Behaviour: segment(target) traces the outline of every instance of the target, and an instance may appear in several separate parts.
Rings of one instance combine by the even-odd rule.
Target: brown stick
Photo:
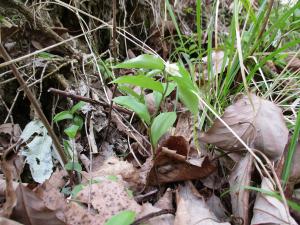
[[[79,101],[83,101],[89,103],[103,106],[104,107],[110,107],[110,104],[106,103],[107,102],[97,101],[90,98],[78,95],[76,95],[72,93],[65,91],[53,88],[49,88],[48,91],[48,92],[62,96],[71,98],[71,99]],[[114,108],[116,110],[120,111],[129,115],[133,114],[132,113],[132,112],[118,106],[114,105],[111,107]]]
[[[48,133],[52,139],[54,145],[57,150],[58,153],[61,158],[63,163],[66,164],[67,162],[67,158],[62,147],[61,146],[58,138],[55,134],[48,121],[37,101],[33,94],[26,84],[24,79],[22,77],[14,63],[10,65],[10,67],[13,72],[14,75],[18,81],[21,87],[24,91],[30,101],[41,121],[44,125],[48,132]],[[11,58],[2,44],[1,42],[0,45],[0,52],[6,62],[11,60]]]
[[[173,209],[164,209],[162,210],[157,212],[151,213],[141,218],[134,221],[131,225],[138,225],[147,221],[152,218],[162,215],[167,214],[173,214],[173,215],[175,214],[175,210]]]

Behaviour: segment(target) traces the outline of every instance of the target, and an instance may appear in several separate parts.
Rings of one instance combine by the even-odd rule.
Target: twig
[[[173,209],[164,209],[162,210],[157,212],[151,213],[141,218],[134,221],[131,225],[138,225],[147,221],[152,218],[166,214],[173,214],[173,215],[175,214],[175,210]]]
[[[48,92],[62,96],[71,98],[71,99],[79,101],[83,101],[89,103],[103,106],[104,107],[110,107],[110,104],[109,104],[105,102],[94,100],[90,98],[78,95],[65,91],[53,88],[49,88],[48,91]],[[132,114],[132,112],[118,106],[114,105],[113,104],[113,108],[117,110],[127,114],[130,115]]]
[[[53,143],[58,153],[61,158],[63,163],[66,164],[67,162],[67,158],[62,147],[61,146],[59,140],[52,129],[46,117],[33,94],[26,84],[25,81],[20,74],[15,64],[11,64],[10,67],[12,70],[14,75],[30,101],[41,121],[44,125],[53,141]],[[6,62],[11,60],[11,58],[2,44],[1,42],[0,45],[0,52]]]

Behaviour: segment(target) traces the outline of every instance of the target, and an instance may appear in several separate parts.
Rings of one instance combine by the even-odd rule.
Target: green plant
[[[126,210],[124,211],[122,211],[117,214],[113,216],[105,222],[105,225],[129,225],[133,223],[135,219],[136,213],[134,211]]]
[[[165,134],[170,127],[172,127],[176,120],[176,112],[165,112],[159,113],[160,108],[166,97],[176,88],[179,98],[195,116],[198,112],[198,96],[199,91],[192,80],[190,75],[181,63],[175,64],[166,63],[159,57],[152,55],[144,54],[116,65],[114,68],[140,69],[135,73],[137,75],[123,76],[111,82],[119,85],[119,90],[126,94],[126,96],[115,97],[112,101],[135,112],[144,122],[148,129],[151,142],[153,149],[155,149],[161,136]],[[157,109],[155,114],[151,116],[146,104],[144,88],[145,89],[152,91]],[[134,92],[131,86],[137,86],[141,88],[140,94]]]
[[[59,113],[54,116],[53,121],[57,123],[58,122],[64,120],[70,120],[69,126],[65,129],[64,128],[64,133],[68,136],[68,140],[64,140],[64,149],[69,159],[67,164],[65,164],[65,169],[68,170],[73,170],[78,172],[82,172],[82,168],[77,159],[75,159],[75,153],[74,148],[75,144],[74,141],[76,136],[83,126],[83,119],[78,112],[85,104],[85,103],[81,101],[76,104],[69,110],[63,111]]]

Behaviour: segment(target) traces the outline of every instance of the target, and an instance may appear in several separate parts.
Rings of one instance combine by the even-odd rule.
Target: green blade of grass
[[[282,175],[283,185],[285,185],[288,181],[292,165],[292,162],[299,136],[300,132],[300,111],[299,109],[298,113],[295,126],[294,132],[289,145],[287,158],[286,158]]]

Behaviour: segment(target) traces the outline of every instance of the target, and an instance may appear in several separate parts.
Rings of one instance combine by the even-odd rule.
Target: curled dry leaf
[[[283,225],[288,224],[293,225],[297,225],[296,221],[290,216],[289,212],[287,212],[282,202],[275,198],[271,196],[266,195],[262,193],[258,193],[253,210],[253,217],[251,221],[251,225],[268,224],[278,224]],[[264,177],[261,184],[261,189],[268,191],[274,192],[274,188],[272,183],[271,182],[268,178]]]
[[[187,112],[180,113],[178,117],[178,120],[176,126],[175,132],[176,136],[182,136],[188,141],[190,141],[191,137],[193,133],[193,129],[194,121],[193,123],[192,113],[189,111],[185,111]]]
[[[232,105],[226,108],[222,118],[240,138],[250,146],[259,150],[266,154],[270,159],[275,160],[279,158],[283,153],[286,144],[288,140],[288,130],[284,121],[283,115],[281,110],[278,106],[271,102],[263,99],[253,94],[250,95],[253,105],[247,96],[243,96]],[[220,148],[228,151],[244,149],[243,145],[235,137],[219,120],[216,120],[211,128],[205,133],[201,135],[200,140],[201,140],[207,143],[213,144]]]
[[[249,224],[249,191],[244,188],[245,186],[249,186],[250,185],[252,169],[253,165],[253,157],[249,154],[251,153],[247,153],[245,157],[240,161],[237,164],[234,169],[231,173],[229,178],[230,190],[232,208],[232,212],[235,217],[239,217],[243,219],[244,223],[245,224]]]
[[[12,219],[24,224],[37,225],[60,225],[66,224],[62,220],[58,219],[56,210],[52,210],[48,208],[40,197],[35,193],[27,187],[20,184],[16,190],[17,196],[17,204],[15,207],[11,216]]]
[[[177,208],[177,212],[175,218],[174,225],[192,224],[195,225],[215,225],[219,224],[226,225],[231,225],[227,222],[221,223],[213,213],[208,207],[204,200],[195,189],[191,183],[188,184],[184,186],[180,186],[177,192],[176,196]]]
[[[211,55],[211,60],[212,66],[211,64],[212,74],[215,75],[216,75],[222,72],[222,67],[226,67],[228,63],[228,59],[226,56],[226,60],[225,58],[224,55],[225,57],[224,51],[219,51],[219,50],[217,51],[213,51]],[[207,77],[208,75],[208,71],[207,69],[208,65],[208,61],[209,61],[207,56],[205,57],[203,57],[202,60],[204,64],[205,68],[204,73]],[[227,61],[224,62],[224,59]]]
[[[198,179],[206,177],[212,173],[216,168],[210,161],[207,157],[196,160],[191,160],[187,161],[187,156],[190,149],[187,141],[181,136],[170,136],[169,139],[156,151],[158,152],[154,160],[153,165],[150,171],[146,182],[150,185],[155,185],[179,181],[191,180]]]

